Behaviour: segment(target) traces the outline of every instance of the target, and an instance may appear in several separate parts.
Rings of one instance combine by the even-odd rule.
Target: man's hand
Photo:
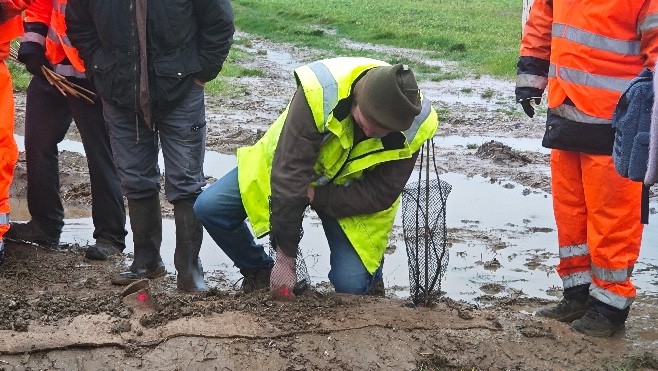
[[[296,257],[287,256],[278,246],[276,252],[276,258],[275,263],[272,269],[270,280],[270,289],[272,297],[277,300],[293,300],[295,296],[293,292],[296,282]]]
[[[50,64],[45,55],[45,50],[43,46],[34,42],[21,42],[18,52],[18,60],[24,64],[28,72],[35,76],[39,76],[44,77],[41,67],[44,66],[49,69],[53,69]]]
[[[535,114],[535,110],[533,106],[533,100],[536,105],[541,104],[541,98],[543,94],[543,90],[541,89],[530,87],[517,87],[515,90],[516,99],[517,103],[520,103],[524,111],[528,116],[532,118]]]

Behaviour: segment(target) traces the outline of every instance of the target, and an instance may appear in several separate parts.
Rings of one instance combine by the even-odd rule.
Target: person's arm
[[[202,82],[207,82],[213,80],[220,72],[223,64],[227,57],[233,41],[234,27],[234,17],[232,8],[229,0],[193,0],[196,18],[198,23],[197,40],[198,55],[202,70],[194,76]]]
[[[639,30],[641,37],[641,53],[645,58],[644,67],[653,71],[658,61],[658,25],[652,20],[658,18],[658,1],[645,1],[638,17],[637,29]]]
[[[0,23],[5,22],[15,17],[20,15],[24,10],[31,6],[34,0],[0,0]]]
[[[23,63],[28,71],[35,76],[43,76],[42,66],[46,66],[47,68],[51,68],[50,64],[45,55],[45,46],[53,9],[51,0],[37,0],[25,11],[24,26],[24,34],[21,40],[18,52],[18,60]]]
[[[91,66],[93,57],[96,51],[100,46],[100,42],[91,12],[90,4],[89,0],[72,0],[67,3],[65,18],[67,29],[66,33],[71,43],[78,51],[79,55],[84,62],[86,66]],[[91,71],[88,67],[87,71]]]
[[[271,187],[272,191],[270,203],[271,211],[271,236],[272,242],[282,248],[285,253],[290,256],[296,255],[301,235],[303,213],[309,202],[307,195],[307,190],[313,180],[314,174],[313,167],[317,159],[322,141],[322,134],[316,129],[311,110],[301,87],[294,94],[288,109],[288,113],[281,132],[274,155],[271,174]]]
[[[515,93],[517,103],[521,104],[526,114],[530,117],[534,117],[534,109],[531,103],[539,103],[548,82],[548,73],[550,62],[553,14],[552,0],[535,0],[532,7],[526,24],[523,33],[520,50],[520,57],[517,64],[517,77]]]
[[[362,178],[348,186],[340,186],[329,184],[316,188],[314,198],[311,205],[314,209],[336,218],[365,214],[369,214],[387,209],[392,205],[402,192],[414,168],[419,152],[415,152],[411,158],[407,159],[385,162],[366,172]]]

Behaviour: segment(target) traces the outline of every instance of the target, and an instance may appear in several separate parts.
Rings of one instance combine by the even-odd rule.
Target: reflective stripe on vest
[[[619,309],[625,309],[629,307],[633,302],[635,298],[633,297],[626,297],[613,293],[595,285],[590,288],[590,296],[606,304]]]
[[[9,224],[9,214],[7,213],[2,213],[4,214],[0,214],[0,225],[4,225]]]
[[[638,26],[638,33],[644,33],[651,30],[658,28],[658,14],[651,14],[646,17]]]
[[[597,49],[625,55],[640,55],[640,41],[634,40],[623,40],[615,39],[579,29],[575,27],[557,23],[552,24],[552,36],[556,38],[564,38],[570,41]]]

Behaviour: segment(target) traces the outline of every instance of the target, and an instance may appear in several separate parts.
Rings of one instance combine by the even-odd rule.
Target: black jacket
[[[148,73],[151,104],[154,120],[164,117],[180,102],[196,79],[203,81],[209,81],[215,78],[221,69],[230,49],[234,32],[233,13],[229,0],[148,0],[146,26]],[[139,47],[134,0],[69,0],[65,15],[67,26],[67,34],[72,44],[78,51],[102,98],[116,106],[139,111]]]

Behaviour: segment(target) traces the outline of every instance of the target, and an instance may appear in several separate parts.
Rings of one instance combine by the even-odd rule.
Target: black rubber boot
[[[134,249],[134,260],[131,266],[127,271],[116,274],[111,279],[111,283],[119,285],[126,285],[145,278],[151,279],[165,276],[166,271],[160,255],[160,248],[162,240],[162,218],[159,198],[157,195],[149,198],[128,200],[129,209],[130,223],[133,235]]]
[[[196,198],[190,198],[178,201],[174,205],[174,214],[176,230],[176,246],[174,258],[174,262],[177,272],[177,288],[181,291],[189,293],[202,293],[208,291],[208,287],[205,282],[203,270],[199,255],[203,237],[203,228],[193,209]]]
[[[585,315],[588,310],[589,284],[585,284],[565,289],[563,299],[555,306],[543,308],[536,311],[535,315],[541,317],[550,318],[562,322],[569,323]]]
[[[270,278],[272,270],[272,267],[265,267],[267,268],[244,269],[240,269],[240,271],[243,276],[242,287],[242,291],[247,294],[256,291],[270,288]]]

